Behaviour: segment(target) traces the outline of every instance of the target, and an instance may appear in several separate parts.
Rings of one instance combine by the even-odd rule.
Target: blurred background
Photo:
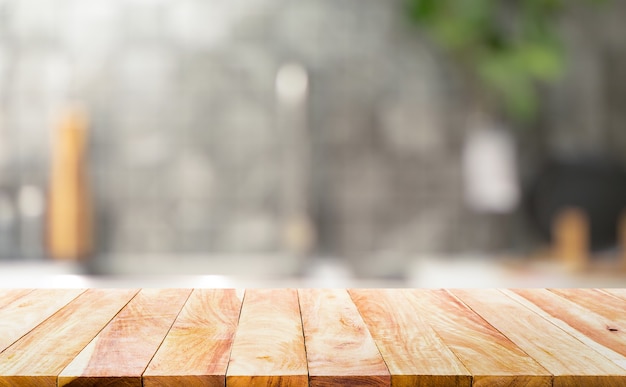
[[[86,277],[101,284],[135,276],[203,276],[206,285],[387,286],[618,286],[626,283],[621,221],[626,202],[626,50],[626,3],[619,1],[351,0],[0,0],[0,280],[12,286],[44,274],[64,275],[61,286]]]

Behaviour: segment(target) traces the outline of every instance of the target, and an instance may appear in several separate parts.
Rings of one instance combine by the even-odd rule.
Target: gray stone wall
[[[460,152],[465,134],[468,101],[446,62],[406,21],[399,1],[361,0],[305,0],[0,0],[0,182],[3,187],[33,186],[46,188],[50,156],[50,140],[57,115],[69,101],[82,101],[88,108],[92,125],[89,160],[97,207],[100,253],[264,253],[290,250],[285,237],[293,210],[288,203],[302,203],[297,210],[308,216],[317,233],[315,253],[352,258],[356,262],[383,262],[396,273],[402,256],[425,253],[449,253],[510,247],[519,238],[519,227],[498,227],[515,221],[472,214],[463,204]],[[521,154],[530,166],[537,153],[579,151],[591,144],[623,156],[626,143],[623,126],[624,41],[623,5],[615,3],[606,15],[592,20],[575,11],[564,25],[573,53],[571,72],[547,99],[541,127],[520,135]],[[283,63],[300,63],[308,72],[310,91],[299,129],[287,126],[275,94],[276,75]],[[300,161],[290,150],[293,145],[305,150]],[[294,164],[306,178],[292,180]],[[303,131],[293,141],[289,130]]]

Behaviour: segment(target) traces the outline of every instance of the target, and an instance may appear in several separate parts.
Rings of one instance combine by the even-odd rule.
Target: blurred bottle
[[[574,207],[570,207],[561,210],[554,219],[553,226],[553,256],[562,262],[567,270],[574,271],[581,271],[587,269],[588,258],[590,249],[589,237],[590,233],[588,217],[584,210]]]
[[[92,251],[92,212],[90,191],[88,185],[86,162],[87,128],[87,120],[84,112],[76,108],[67,112],[63,117],[60,125],[55,133],[49,193],[49,200],[47,226],[47,241],[48,255],[57,260],[81,260],[87,258]]]

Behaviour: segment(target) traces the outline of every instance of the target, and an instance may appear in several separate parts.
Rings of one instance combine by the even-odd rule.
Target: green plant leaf
[[[495,96],[500,99],[505,110],[515,118],[526,121],[532,118],[537,106],[536,94],[532,75],[525,69],[516,51],[508,51],[510,52],[494,53],[484,55],[477,70],[482,83]]]
[[[556,81],[565,71],[565,53],[558,39],[557,18],[573,0],[515,0],[511,1],[493,0],[406,0],[411,18],[454,58],[460,59],[469,70],[470,77],[477,78],[481,87],[506,111],[514,118],[526,121],[532,119],[539,105],[538,83]],[[589,4],[603,4],[609,0],[582,0]]]
[[[413,1],[409,1],[409,6],[408,8],[412,17],[419,21],[423,21],[427,20],[431,18],[436,18],[441,6],[445,2],[436,0],[415,0]]]
[[[541,81],[553,81],[557,79],[562,75],[564,68],[564,60],[560,49],[555,48],[547,44],[527,43],[518,49],[519,65],[533,77]]]

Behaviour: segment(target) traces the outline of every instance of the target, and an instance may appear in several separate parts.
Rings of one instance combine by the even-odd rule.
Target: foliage
[[[428,32],[432,39],[463,65],[474,82],[483,89],[489,100],[496,101],[514,118],[527,121],[535,117],[538,107],[538,86],[558,79],[565,69],[565,52],[558,35],[557,25],[560,14],[574,1],[570,0],[407,0],[409,13],[412,19]],[[603,0],[585,0],[589,3],[599,3]]]

